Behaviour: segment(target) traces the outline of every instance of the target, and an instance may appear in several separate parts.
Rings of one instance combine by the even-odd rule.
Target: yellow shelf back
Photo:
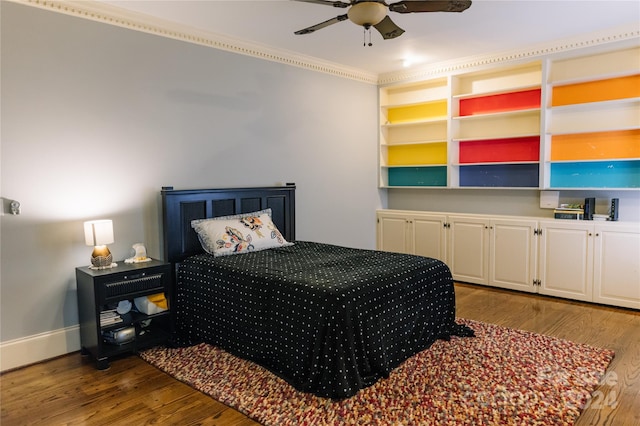
[[[445,165],[447,162],[447,145],[446,142],[436,143],[410,145],[388,146],[388,165],[392,166],[397,165]]]
[[[551,151],[551,161],[576,160],[620,159],[625,158],[640,158],[640,129],[634,129],[632,130],[576,134],[556,135],[552,136]]]
[[[425,120],[447,118],[447,103],[446,99],[441,101],[415,105],[389,108],[387,114],[387,119],[390,124]]]
[[[554,87],[552,93],[552,107],[595,102],[597,102],[640,97],[640,74],[630,76],[580,83],[558,86]]]

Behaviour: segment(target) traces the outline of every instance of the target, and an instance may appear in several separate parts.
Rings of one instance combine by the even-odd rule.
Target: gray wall
[[[1,2],[1,192],[5,211],[0,221],[1,300],[0,337],[2,342],[77,324],[75,267],[88,264],[92,248],[84,245],[82,222],[88,219],[111,218],[114,222],[115,243],[109,247],[117,260],[131,256],[131,244],[144,241],[151,256],[161,257],[159,194],[160,186],[173,185],[176,189],[268,185],[294,181],[297,185],[297,238],[364,248],[375,248],[375,210],[385,203],[377,185],[377,90],[375,86],[311,71],[120,28],[13,3]],[[8,199],[21,202],[23,211],[18,217],[7,214]]]

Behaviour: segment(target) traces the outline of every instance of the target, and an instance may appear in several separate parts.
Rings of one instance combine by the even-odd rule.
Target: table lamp
[[[114,266],[112,255],[107,246],[109,244],[114,242],[112,220],[96,220],[84,222],[85,241],[86,245],[94,247],[91,258],[91,264],[93,269],[102,269],[109,268]]]

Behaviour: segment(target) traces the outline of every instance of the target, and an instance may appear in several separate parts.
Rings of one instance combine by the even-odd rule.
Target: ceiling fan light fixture
[[[355,24],[366,27],[373,26],[381,22],[385,17],[387,13],[387,7],[382,3],[370,1],[366,1],[364,2],[356,3],[347,11],[348,18]]]

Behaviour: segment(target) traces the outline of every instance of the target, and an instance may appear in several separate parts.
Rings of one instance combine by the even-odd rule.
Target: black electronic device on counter
[[[610,220],[612,221],[616,221],[618,220],[619,206],[619,199],[614,197],[611,201],[610,216]]]
[[[591,197],[589,198],[585,198],[583,219],[586,220],[593,220],[593,215],[595,212],[595,198]]]

